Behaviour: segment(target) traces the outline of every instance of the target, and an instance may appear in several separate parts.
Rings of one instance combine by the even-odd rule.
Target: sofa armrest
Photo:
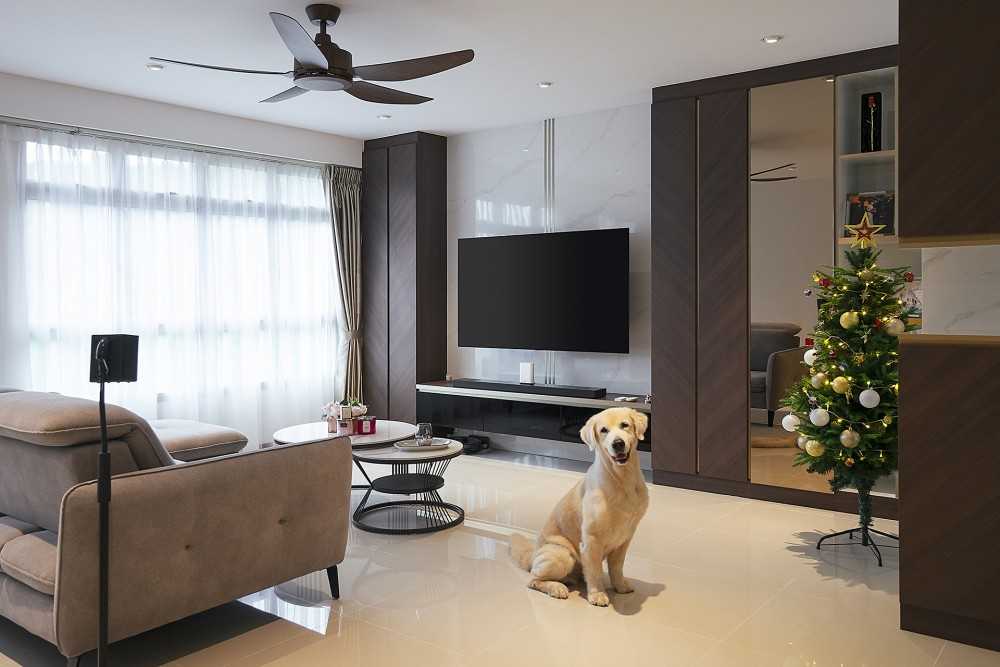
[[[112,481],[110,541],[110,640],[116,641],[343,561],[350,517],[351,451],[347,437],[331,441],[279,447],[117,476]],[[57,646],[64,655],[75,656],[95,648],[97,633],[98,545],[96,483],[90,482],[71,487],[63,499],[59,535],[55,598],[55,633]]]
[[[798,347],[775,352],[769,356],[767,366],[766,395],[766,405],[768,411],[773,412],[781,407],[780,403],[789,390],[807,371],[802,362],[804,353],[809,347]]]

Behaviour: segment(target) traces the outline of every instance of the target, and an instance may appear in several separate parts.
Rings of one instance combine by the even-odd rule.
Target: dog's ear
[[[596,432],[597,422],[597,415],[595,415],[589,418],[580,431],[580,436],[582,440],[588,447],[593,452],[597,446],[597,436]]]
[[[644,436],[648,426],[648,415],[639,411],[633,409],[632,411],[631,418],[635,432],[639,440],[644,440]]]

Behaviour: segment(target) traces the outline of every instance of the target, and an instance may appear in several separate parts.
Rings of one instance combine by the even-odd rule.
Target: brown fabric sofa
[[[336,566],[345,555],[350,505],[351,452],[348,439],[274,448],[180,464],[174,461],[144,419],[121,407],[107,406],[112,458],[110,637],[114,642],[319,569],[328,569],[336,596]],[[100,438],[96,402],[39,392],[0,393],[0,614],[53,644],[71,659],[97,647],[98,528],[95,471]]]

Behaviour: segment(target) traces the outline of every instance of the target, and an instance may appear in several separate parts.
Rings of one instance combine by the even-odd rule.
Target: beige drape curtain
[[[327,197],[330,208],[334,234],[336,268],[338,275],[342,310],[340,319],[346,357],[340,367],[345,371],[341,374],[343,391],[342,398],[363,400],[363,388],[361,346],[361,227],[360,217],[362,170],[354,168],[331,165],[325,169]]]

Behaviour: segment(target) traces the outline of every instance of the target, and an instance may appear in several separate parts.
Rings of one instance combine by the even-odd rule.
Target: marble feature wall
[[[645,104],[549,120],[555,139],[549,165],[555,172],[551,215],[546,217],[544,123],[476,132],[448,138],[448,365],[449,375],[517,381],[519,361],[535,361],[537,380],[561,384],[603,386],[615,391],[645,394],[650,388],[650,107]],[[628,227],[630,229],[630,354],[610,354],[466,348],[458,348],[457,287],[457,239],[469,237]]]
[[[930,248],[922,250],[923,331],[927,333],[1000,335],[1000,245],[984,246]]]

